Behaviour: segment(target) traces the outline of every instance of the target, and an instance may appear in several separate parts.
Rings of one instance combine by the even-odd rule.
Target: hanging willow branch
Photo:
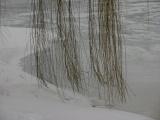
[[[45,80],[49,77],[49,79],[54,80],[57,86],[58,86],[56,76],[54,70],[54,65],[52,62],[53,58],[52,53],[53,52],[51,48],[50,49],[50,44],[48,30],[46,23],[47,7],[45,6],[47,1],[41,0],[33,0],[32,3],[32,10],[33,14],[32,23],[32,29],[31,42],[31,46],[33,50],[35,58],[36,70],[35,69],[37,78],[39,78],[41,84],[47,86],[47,84]]]
[[[72,1],[70,0],[67,1],[63,0],[57,0],[57,27],[58,31],[57,35],[58,41],[61,41],[61,48],[63,52],[63,56],[62,57],[65,67],[64,69],[66,70],[67,77],[70,83],[73,90],[73,91],[75,90],[79,91],[82,86],[81,85],[81,70],[78,53],[77,38],[76,33],[75,20],[73,15],[72,6]]]
[[[50,79],[55,82],[57,87],[59,86],[59,81],[63,81],[65,86],[67,83],[66,78],[70,84],[72,89],[79,92],[83,89],[87,89],[83,84],[81,71],[83,72],[81,63],[80,62],[80,54],[79,43],[78,38],[77,30],[76,21],[74,14],[74,5],[72,0],[56,0],[56,6],[54,6],[53,2],[54,1],[50,0],[51,8],[45,2],[49,0],[33,0],[32,5],[33,17],[32,34],[31,45],[33,46],[36,64],[37,77],[40,78],[40,82],[47,87],[45,76],[49,76]],[[89,49],[90,62],[91,66],[91,70],[94,74],[93,77],[99,85],[103,88],[104,94],[104,98],[108,103],[112,103],[117,100],[125,103],[127,90],[125,81],[123,77],[122,58],[123,57],[122,52],[121,23],[119,15],[119,0],[88,0],[88,13],[89,17],[88,22]],[[46,22],[49,18],[51,22],[51,32],[56,38],[58,42],[55,44],[54,38],[49,39],[48,27]],[[59,63],[63,70],[58,73],[55,69],[55,63]],[[81,24],[80,17],[79,19],[79,29]],[[61,43],[58,49],[57,48],[57,43]],[[64,77],[57,77],[57,73]],[[50,13],[51,17],[48,17],[48,13]],[[64,80],[60,80],[60,78],[64,78]],[[80,28],[78,32],[81,32]],[[53,25],[55,21],[55,26]],[[55,13],[52,11],[55,10]]]
[[[45,44],[46,36],[45,24],[44,17],[45,13],[44,13],[45,11],[44,4],[43,0],[33,0],[32,2],[33,8],[32,6],[33,15],[33,19],[32,24],[33,22],[32,29],[33,27],[32,34],[31,45],[33,46],[35,59],[36,68],[36,72],[37,78],[41,79],[40,80],[40,84],[41,83],[46,86],[47,86],[47,85],[44,79],[43,68],[42,66],[43,62],[41,51],[43,50]]]
[[[119,0],[99,0],[98,7],[98,11],[99,31],[99,54],[101,59],[102,65],[103,84],[105,84],[107,88],[107,96],[109,100],[109,102],[113,101],[114,98],[117,97],[121,100],[121,102],[125,101],[126,93],[126,86],[125,81],[123,77],[122,58],[122,46],[121,29],[120,25],[121,25],[120,21],[119,10]]]
[[[94,1],[90,0],[89,0],[89,36],[90,54],[91,64],[95,77],[98,81],[104,88],[104,96],[107,101],[109,104],[114,102],[114,99],[117,99],[121,101],[121,102],[125,102],[126,98],[127,88],[126,90],[126,85],[125,81],[123,77],[122,58],[122,39],[120,34],[121,30],[120,24],[119,13],[119,1],[117,0],[98,0],[98,26],[97,30],[98,30],[99,39],[96,39],[95,25],[94,8]]]

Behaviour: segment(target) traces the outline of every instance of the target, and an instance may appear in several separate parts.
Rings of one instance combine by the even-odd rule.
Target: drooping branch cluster
[[[80,11],[76,14],[74,6],[82,3],[72,0],[33,0],[32,6],[33,16],[32,34],[31,45],[33,46],[35,58],[37,76],[40,80],[43,85],[47,86],[46,79],[49,78],[52,83],[59,87],[65,88],[65,86],[70,86],[74,92],[75,91],[81,92],[81,90],[93,89],[92,84],[85,86],[84,83],[84,78],[87,84],[89,84],[89,81],[95,81],[97,82],[92,82],[101,88],[96,90],[101,94],[103,94],[103,98],[109,103],[114,103],[115,99],[125,103],[127,90],[126,86],[126,82],[123,75],[123,63],[122,59],[123,55],[122,39],[121,34],[121,24],[119,10],[119,0],[88,0],[87,5],[88,13],[88,38],[84,43],[86,52],[90,59],[87,63],[79,53],[85,50],[80,46],[83,41],[79,32],[80,32],[81,22]],[[91,79],[82,74],[85,71],[81,64],[85,61],[85,66],[90,66],[88,72],[91,73]],[[78,10],[82,10],[79,7]]]
[[[32,3],[32,23],[32,27],[31,42],[31,48],[33,52],[35,57],[36,75],[39,80],[40,84],[47,86],[47,84],[45,80],[47,75],[50,79],[54,79],[56,82],[56,78],[54,70],[54,64],[52,64],[53,59],[52,50],[50,47],[50,37],[47,24],[46,22],[47,20],[48,8],[47,4],[48,6],[47,0],[46,1],[42,0],[33,0]]]
[[[94,53],[94,58],[90,58],[94,60],[93,65],[92,65],[94,69],[93,69],[97,80],[103,85],[106,92],[105,92],[107,96],[106,96],[109,103],[114,102],[114,98],[118,98],[121,101],[125,101],[126,93],[126,85],[125,81],[123,77],[122,58],[122,43],[121,30],[121,26],[119,12],[119,1],[117,0],[98,0],[98,15],[97,17],[98,21],[98,25],[97,29],[98,33],[98,40],[97,38],[95,43],[94,41],[90,49],[95,50],[93,53]],[[94,37],[90,40],[93,41]],[[93,31],[92,34],[94,34]]]
[[[78,92],[81,87],[81,70],[78,53],[78,49],[76,32],[77,32],[75,24],[75,19],[73,15],[72,4],[72,0],[64,1],[66,0],[57,0],[57,8],[56,12],[57,18],[56,25],[57,23],[57,40],[60,41],[62,53],[62,58],[64,65],[65,75],[66,73],[67,78],[69,81],[73,90],[75,90],[75,88]]]

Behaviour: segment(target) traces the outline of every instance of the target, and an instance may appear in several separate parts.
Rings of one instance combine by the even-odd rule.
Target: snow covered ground
[[[14,28],[6,27],[8,28],[3,27],[3,31],[7,30],[10,35],[6,37],[4,42],[0,49],[1,53],[0,54],[4,57],[0,57],[0,120],[107,120],[105,119],[114,120],[154,120],[149,118],[139,115],[131,113],[120,111],[113,109],[99,108],[95,108],[91,107],[90,103],[87,98],[77,94],[73,95],[73,93],[69,91],[66,92],[64,97],[66,101],[62,101],[61,97],[57,93],[57,89],[53,85],[49,85],[49,88],[40,88],[38,87],[36,78],[26,73],[24,73],[18,63],[19,63],[20,58],[24,57],[27,50],[25,47],[28,40],[26,38],[26,32],[29,29],[21,28]]]
[[[24,73],[20,70],[14,67],[9,64],[6,64],[1,62],[0,65],[1,72],[0,89],[0,120],[100,120],[107,120],[105,119],[114,120],[153,120],[142,116],[130,113],[115,110],[111,109],[95,108],[90,107],[88,103],[84,98],[78,97],[78,98],[71,96],[66,96],[69,98],[64,104],[58,96],[56,90],[52,85],[50,89],[44,88],[39,88],[38,89],[36,80],[32,77]]]

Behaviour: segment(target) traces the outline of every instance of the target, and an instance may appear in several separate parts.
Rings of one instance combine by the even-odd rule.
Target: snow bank
[[[8,64],[0,63],[0,74],[1,72],[0,87],[0,120],[107,120],[105,119],[114,120],[153,120],[149,118],[148,118],[138,115],[130,113],[119,111],[113,109],[97,108],[92,108],[89,104],[85,98],[79,96],[75,97],[76,98],[71,97],[71,93],[69,91],[70,94],[64,94],[71,99],[67,99],[63,103],[61,99],[60,99],[54,86],[50,85],[50,88],[38,88],[37,83],[35,78],[17,69],[12,66],[12,67]]]
[[[22,53],[26,50],[24,46],[26,43],[25,34],[26,36],[26,29],[18,28],[8,28],[11,32],[12,37],[7,36],[7,43],[4,48],[2,46],[1,50],[5,50],[4,51],[3,57],[9,58],[8,62],[4,62],[0,57],[0,120],[108,120],[153,120],[150,118],[144,117],[140,115],[120,111],[112,109],[98,108],[92,108],[89,101],[84,97],[77,94],[73,96],[73,93],[69,91],[65,91],[65,96],[61,96],[65,99],[63,101],[60,96],[63,92],[61,94],[57,94],[57,90],[54,85],[49,85],[49,88],[39,88],[37,84],[37,79],[27,74],[22,71],[18,64],[20,58],[24,57],[24,53]],[[8,54],[14,47],[13,55]],[[6,56],[4,55],[6,51]]]

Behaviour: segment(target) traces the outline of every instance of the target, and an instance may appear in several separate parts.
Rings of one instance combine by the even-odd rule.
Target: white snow
[[[101,108],[94,108],[90,106],[90,103],[87,98],[77,94],[73,95],[73,93],[69,91],[65,91],[65,95],[64,97],[65,101],[62,101],[61,97],[57,94],[57,90],[54,85],[49,85],[49,88],[39,88],[37,84],[37,79],[30,75],[22,71],[18,64],[20,58],[24,57],[26,51],[25,46],[28,40],[25,36],[28,29],[22,28],[9,28],[8,26],[7,30],[10,34],[10,36],[6,38],[4,45],[0,49],[2,55],[3,53],[3,57],[0,57],[0,120],[154,120],[140,115],[121,111],[113,109]]]

